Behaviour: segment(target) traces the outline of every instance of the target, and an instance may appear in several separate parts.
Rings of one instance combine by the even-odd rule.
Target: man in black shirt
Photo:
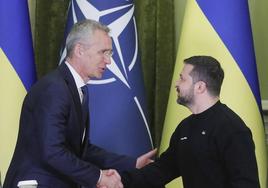
[[[212,57],[206,56],[194,56],[184,60],[184,67],[176,84],[176,89],[178,93],[177,103],[185,106],[193,113],[181,122],[172,135],[168,149],[155,162],[150,164],[139,170],[135,170],[131,172],[126,172],[123,176],[123,182],[126,188],[142,187],[146,188],[164,185],[176,178],[181,176],[183,181],[184,188],[260,188],[259,182],[254,143],[252,139],[252,135],[250,130],[239,116],[224,104],[220,102],[219,98],[222,82],[224,77],[224,73],[218,61]]]

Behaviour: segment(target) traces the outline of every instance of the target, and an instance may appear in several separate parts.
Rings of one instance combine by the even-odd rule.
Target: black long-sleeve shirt
[[[183,120],[172,135],[168,149],[161,155],[159,159],[144,168],[127,173],[123,175],[123,180],[126,187],[137,187],[142,188],[157,187],[165,184],[177,177],[182,176],[184,188],[260,188],[259,182],[257,166],[255,154],[255,149],[250,129],[245,124],[240,117],[224,104],[218,102],[207,110],[199,114],[193,114]]]

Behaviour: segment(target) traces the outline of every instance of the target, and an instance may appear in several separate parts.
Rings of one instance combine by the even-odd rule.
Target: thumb
[[[143,155],[143,157],[147,158],[151,158],[156,155],[157,151],[157,148],[156,148],[152,150]]]

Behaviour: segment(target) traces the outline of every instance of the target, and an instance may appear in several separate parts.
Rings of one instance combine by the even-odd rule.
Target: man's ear
[[[78,45],[77,43],[74,47],[74,51],[73,49],[75,56],[80,56],[84,54],[84,50],[82,45],[78,43]]]
[[[81,55],[85,54],[84,53],[82,48],[81,47],[79,51],[80,55]]]
[[[202,94],[200,93],[204,93],[207,89],[206,83],[202,81],[197,81],[199,82],[196,82],[195,86],[196,92]]]

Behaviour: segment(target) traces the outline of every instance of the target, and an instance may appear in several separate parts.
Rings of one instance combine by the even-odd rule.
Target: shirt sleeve
[[[176,155],[178,155],[176,148],[176,133],[174,133],[171,138],[169,146],[167,150],[161,154],[160,158],[158,159],[154,162],[140,169],[136,169],[132,171],[128,172],[124,172],[122,175],[122,180],[125,187],[126,188],[133,188],[137,187],[142,188],[158,188],[162,187],[169,182],[179,176],[180,176],[180,171],[176,164],[175,159],[176,161]]]
[[[227,172],[227,176],[230,180],[230,184],[231,188],[260,188],[258,173],[254,144],[250,130],[238,132],[231,135],[226,139],[222,149],[223,151],[224,162],[224,166]]]

